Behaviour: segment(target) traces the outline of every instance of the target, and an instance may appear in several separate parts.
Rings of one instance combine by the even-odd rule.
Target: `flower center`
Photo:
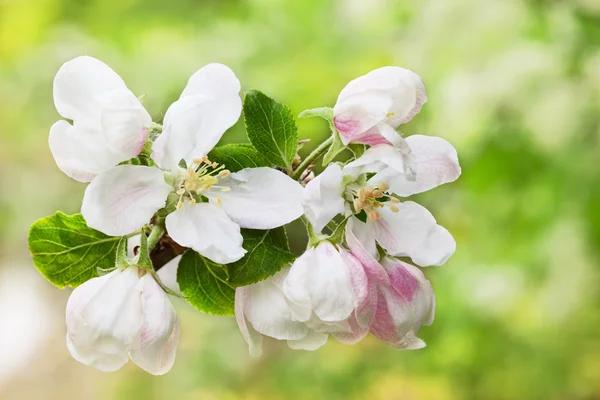
[[[230,187],[219,185],[219,179],[227,178],[230,174],[230,171],[226,169],[224,165],[220,165],[216,162],[211,162],[206,155],[202,157],[194,159],[192,165],[186,170],[178,184],[176,193],[180,196],[177,205],[177,209],[182,209],[185,196],[188,200],[189,205],[197,202],[196,197],[211,189],[217,189],[223,192],[231,191]],[[219,207],[221,203],[220,197],[216,197],[215,202]]]
[[[397,206],[392,203],[399,203],[398,199],[386,193],[389,189],[389,185],[385,181],[375,186],[365,186],[356,190],[352,190],[353,200],[353,206],[356,214],[364,210],[370,220],[375,221],[381,218],[381,213],[376,209],[384,207],[388,207],[393,212],[398,212],[399,210]]]

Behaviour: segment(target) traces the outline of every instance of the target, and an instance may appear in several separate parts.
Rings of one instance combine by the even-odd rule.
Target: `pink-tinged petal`
[[[247,168],[219,180],[219,185],[231,189],[225,192],[218,189],[210,190],[202,193],[211,200],[220,199],[221,207],[231,220],[243,228],[258,229],[262,230],[275,228],[286,224],[300,217],[303,213],[301,202],[304,189],[299,183],[280,171],[270,168],[262,167],[258,168]]]
[[[387,257],[382,260],[383,265],[390,277],[391,285],[392,289],[400,296],[409,303],[413,312],[415,331],[422,325],[431,325],[435,312],[435,295],[430,283],[419,268],[391,257]]]
[[[243,240],[239,225],[232,221],[223,210],[215,205],[207,203],[199,203],[190,205],[185,203],[182,209],[177,210],[168,215],[166,219],[166,227],[170,237],[182,246],[191,248],[206,257],[219,264],[227,264],[238,260],[243,257],[246,252],[242,246]]]
[[[375,320],[370,332],[385,343],[396,348],[409,350],[422,348],[426,346],[422,340],[418,339],[412,329],[410,318],[411,311],[409,305],[398,296],[389,293],[391,289],[382,286],[378,299]],[[391,304],[392,310],[388,309]]]
[[[309,182],[304,189],[302,201],[304,212],[316,232],[321,232],[324,227],[337,215],[343,213],[345,209],[345,201],[343,197],[344,186],[343,185],[343,176],[341,168],[338,164],[330,164],[325,170],[314,179]]]
[[[348,252],[340,248],[340,253],[349,271],[352,285],[354,292],[354,304],[356,310],[361,310],[361,315],[362,317],[369,301],[369,280],[363,266],[358,259]],[[363,324],[364,319],[360,319],[359,323]],[[365,317],[368,322],[369,317],[368,315]]]
[[[146,274],[140,280],[142,287],[142,305],[143,321],[140,332],[140,348],[130,351],[130,357],[133,362],[146,371],[154,375],[163,375],[171,369],[174,363],[179,337],[179,321],[175,311],[167,296],[150,274]]]
[[[408,201],[396,204],[398,212],[393,212],[386,207],[379,209],[381,218],[372,223],[374,235],[377,241],[390,255],[410,257],[419,266],[442,265],[451,257],[456,248],[456,244],[451,234],[444,228],[437,224],[435,219],[429,211],[416,203]]]
[[[237,287],[235,295],[235,315],[238,326],[242,336],[249,346],[250,355],[254,357],[259,357],[262,353],[262,343],[263,339],[262,335],[253,328],[251,324],[248,323],[244,313],[244,308],[249,296],[247,287]]]
[[[386,182],[390,185],[391,191],[401,196],[408,196],[430,190],[440,185],[456,180],[462,174],[456,151],[453,146],[442,138],[418,135],[407,137],[406,141],[411,150],[412,167],[415,173],[411,179],[394,168],[387,168],[383,169],[369,181],[369,184],[376,184],[382,182]]]
[[[370,229],[370,225],[364,223],[356,218],[351,218],[348,222],[346,228],[346,241],[353,256],[359,260],[369,278],[379,284],[390,284],[389,278],[386,272],[376,259],[377,251],[375,247],[375,240]],[[361,236],[366,238],[359,240],[356,234],[356,232],[360,232]],[[367,251],[367,247],[362,244],[367,242],[367,246],[372,248],[372,251]]]
[[[377,304],[377,313],[371,331],[377,337],[389,345],[402,349],[416,349],[424,347],[424,343],[416,335],[422,325],[432,324],[435,307],[435,296],[430,284],[419,269],[411,265],[386,256],[381,262],[390,276],[391,286],[380,285],[379,289],[379,296]]]
[[[89,226],[111,236],[121,236],[134,232],[150,221],[155,212],[164,207],[167,195],[172,191],[172,187],[165,182],[162,171],[158,168],[141,166],[121,165],[97,176],[86,189],[81,210],[83,216]]]
[[[368,282],[368,293],[367,300],[359,307],[355,311],[348,321],[350,328],[350,332],[336,332],[332,333],[332,336],[341,343],[351,345],[357,343],[366,337],[370,330],[375,320],[377,307],[377,288],[374,282]]]
[[[344,144],[352,142],[361,142],[360,139],[368,131],[384,120],[392,104],[392,100],[390,96],[384,93],[372,92],[367,93],[360,93],[350,96],[342,101],[337,103],[334,108],[334,124]]]

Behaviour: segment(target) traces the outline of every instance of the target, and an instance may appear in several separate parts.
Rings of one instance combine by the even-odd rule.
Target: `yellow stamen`
[[[228,170],[223,170],[219,172],[219,176],[222,178],[225,178],[229,176],[230,175],[230,171]]]
[[[196,202],[197,201],[193,198],[192,197],[189,201],[189,204],[195,204]]]
[[[393,205],[389,205],[390,212],[391,211],[395,213],[396,213],[400,210],[399,209],[397,206]]]
[[[223,206],[222,205],[221,199],[220,197],[216,197],[215,200],[215,204],[219,207]]]
[[[229,187],[222,187],[221,190],[223,192],[227,192],[231,191],[231,188]]]

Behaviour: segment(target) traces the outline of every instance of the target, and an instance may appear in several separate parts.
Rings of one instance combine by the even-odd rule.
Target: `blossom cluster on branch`
[[[457,247],[451,234],[422,206],[405,198],[457,179],[461,172],[455,148],[442,138],[419,135],[403,138],[397,128],[417,115],[428,98],[420,76],[400,67],[382,67],[352,81],[340,93],[335,106],[305,110],[298,117],[321,117],[329,123],[331,135],[304,158],[298,154],[307,140],[300,140],[291,109],[254,89],[240,97],[241,84],[232,70],[221,64],[208,64],[190,78],[179,99],[167,109],[162,125],[154,123],[141,102],[109,66],[92,57],[78,57],[62,65],[54,80],[54,103],[62,119],[50,128],[49,146],[58,167],[68,176],[87,185],[79,214],[68,215],[58,212],[32,224],[28,241],[36,268],[56,287],[74,287],[66,308],[67,346],[74,359],[107,372],[117,370],[130,360],[151,374],[162,375],[173,367],[181,325],[168,296],[180,296],[200,311],[218,315],[234,315],[252,355],[261,355],[263,336],[286,341],[292,349],[316,350],[331,337],[345,344],[356,344],[369,333],[397,349],[419,349],[426,345],[417,335],[420,327],[434,322],[435,292],[419,267],[445,264]],[[301,217],[308,235],[308,248],[298,257],[291,253],[284,226]],[[243,115],[249,143],[216,146],[226,131]],[[334,161],[346,148],[352,156],[345,162]],[[315,175],[316,162],[322,157],[323,171]]]

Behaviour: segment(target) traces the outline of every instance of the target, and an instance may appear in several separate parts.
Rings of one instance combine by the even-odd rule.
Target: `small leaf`
[[[357,218],[364,223],[366,223],[368,218],[367,213],[364,211],[366,210],[362,210],[358,213],[353,215]]]
[[[60,211],[50,216],[40,219],[31,226],[28,239],[30,251],[33,257],[34,264],[40,273],[56,286],[60,288],[67,286],[76,287],[90,279],[98,276],[98,270],[107,270],[114,269],[116,249],[121,237],[110,237],[87,226],[81,214],[67,215]]]
[[[290,170],[292,161],[297,151],[298,134],[293,114],[288,106],[278,102],[257,90],[252,90],[246,93],[243,106],[244,118],[248,137],[253,146],[269,160],[274,164]]]
[[[236,172],[245,168],[267,167],[271,167],[273,164],[250,144],[229,144],[216,147],[208,154],[210,160],[223,165],[232,172]]]
[[[333,142],[324,156],[323,160],[322,165],[326,167],[339,153],[346,149],[338,133],[334,130],[333,132],[334,140]]]
[[[320,108],[308,109],[301,112],[298,116],[298,118],[303,118],[320,117],[329,121],[333,121],[333,109],[328,107],[322,107]]]
[[[348,147],[354,154],[355,158],[359,158],[360,157],[364,154],[365,150],[365,146],[364,144],[360,144],[350,143],[348,146]]]
[[[227,265],[229,276],[229,283],[234,286],[245,286],[263,280],[279,271],[284,266],[293,262],[295,258],[293,254],[289,252],[289,246],[284,227],[264,231],[260,230],[242,229],[242,234],[244,238],[243,247],[247,252],[243,258],[238,261]]]
[[[181,291],[188,302],[193,306],[199,310],[210,314],[219,315],[233,315],[234,311],[234,303],[235,291],[227,282],[228,277],[226,268],[222,265],[210,261],[194,251],[189,250],[184,253],[180,261],[177,272],[177,281]]]

